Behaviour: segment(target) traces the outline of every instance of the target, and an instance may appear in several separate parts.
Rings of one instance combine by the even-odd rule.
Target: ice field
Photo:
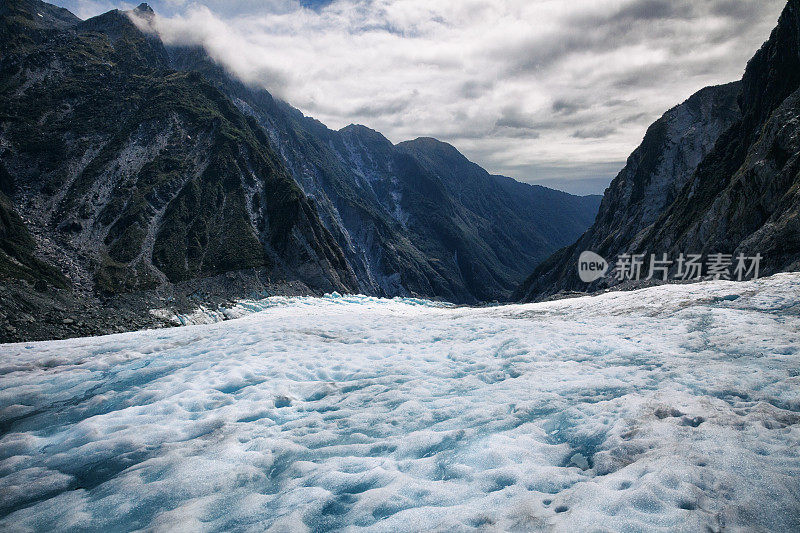
[[[800,531],[800,274],[784,274],[753,282],[676,285],[547,303],[483,308],[455,308],[417,300],[382,300],[364,297],[280,298],[245,303],[228,313],[242,318],[218,323],[66,341],[0,346],[0,531],[326,531],[706,531]]]

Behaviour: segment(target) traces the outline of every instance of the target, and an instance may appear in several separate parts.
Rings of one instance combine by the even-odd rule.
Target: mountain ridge
[[[467,303],[507,299],[528,268],[587,227],[598,201],[496,179],[464,158],[464,170],[473,173],[471,191],[424,166],[435,165],[438,156],[412,144],[400,148],[375,131],[358,125],[334,131],[265,92],[246,87],[196,49],[169,47],[134,23],[129,12],[114,10],[84,21],[36,0],[9,0],[0,19],[0,32],[10,38],[0,45],[0,97],[5,105],[0,121],[0,180],[4,193],[0,232],[1,340],[61,337],[166,325],[148,310],[163,306],[185,311],[256,294],[319,294],[332,291],[359,292],[381,296],[421,296]],[[515,216],[504,221],[477,211],[476,195],[495,195]],[[566,232],[541,233],[537,220],[561,216]],[[523,187],[533,203],[523,206],[506,199],[514,187]],[[544,204],[555,198],[568,207],[562,214]],[[156,16],[140,5],[139,16]]]
[[[579,240],[545,260],[514,294],[520,298],[531,292],[546,295],[565,290],[599,289],[608,277],[588,286],[577,277],[577,259],[582,250],[591,250],[611,260],[615,255],[627,252],[628,243],[640,232],[652,225],[669,205],[720,136],[740,117],[737,101],[741,83],[733,82],[728,84],[701,89],[684,102],[670,109],[649,127],[642,142],[627,159],[625,166],[607,188],[595,221]]]
[[[538,234],[534,240],[520,241],[511,251],[496,249],[485,241],[472,250],[456,243],[481,241],[479,225],[489,225],[509,238],[500,220],[488,221],[472,206],[458,204],[461,193],[456,187],[445,187],[444,171],[433,171],[430,159],[423,161],[421,151],[406,149],[418,140],[394,144],[377,131],[366,126],[353,124],[334,130],[270,95],[266,90],[246,86],[210,59],[202,48],[177,46],[169,48],[175,68],[198,71],[233,99],[242,110],[260,122],[305,193],[315,199],[328,229],[333,233],[363,284],[361,290],[387,296],[435,295],[446,300],[469,303],[490,300],[507,300],[528,268],[548,255],[544,250],[553,250],[581,232],[591,221],[598,197],[579,197],[525,184],[517,186],[529,194],[530,206],[517,205],[515,211],[540,210],[548,214],[537,217],[533,214],[524,215],[517,224],[528,224],[527,234],[535,234],[539,227],[548,226],[551,237]],[[430,206],[429,211],[441,210],[450,213],[453,223],[436,219],[415,226],[414,221],[426,218],[428,214],[404,203],[404,194]],[[466,173],[480,169],[487,193],[498,181],[451,147]],[[414,183],[431,194],[428,198],[418,196],[408,183]],[[580,205],[579,209],[564,209],[570,216],[563,216],[557,207],[563,208],[565,203]],[[498,260],[499,256],[517,259],[510,265]],[[430,205],[430,198],[438,198],[440,207]],[[500,189],[508,196],[510,185]],[[460,253],[461,260],[454,260],[454,252]],[[535,198],[535,190],[547,198]],[[429,223],[437,227],[432,233]]]

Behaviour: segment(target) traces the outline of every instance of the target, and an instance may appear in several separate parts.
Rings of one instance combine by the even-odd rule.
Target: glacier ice
[[[207,531],[384,531],[555,530],[649,531],[750,530],[789,531],[800,529],[800,274],[783,274],[756,281],[674,285],[545,303],[481,308],[456,307],[419,300],[343,296],[323,298],[272,298],[247,303],[200,321],[235,318],[222,322],[67,341],[0,345],[0,529],[7,531],[144,530]]]

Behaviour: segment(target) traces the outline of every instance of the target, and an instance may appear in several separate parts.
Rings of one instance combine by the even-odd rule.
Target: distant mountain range
[[[673,260],[681,254],[761,255],[760,275],[800,269],[800,0],[789,0],[770,38],[749,62],[741,82],[704,89],[668,112],[650,127],[645,137],[606,192],[594,224],[573,244],[560,250],[539,265],[516,293],[516,298],[528,301],[546,298],[561,291],[593,291],[616,285],[613,263],[620,254],[666,255]],[[596,252],[613,265],[605,276],[587,285],[578,278],[578,257],[585,250]]]
[[[154,35],[132,24],[131,14],[145,23],[155,14],[143,3],[132,14],[115,10],[82,22],[66,10],[35,0],[7,0],[0,7],[0,318],[0,340],[71,336],[158,325],[148,308],[209,305],[252,294],[354,292],[383,296],[419,296],[465,303],[508,300],[519,283],[544,258],[575,239],[592,223],[599,205],[599,196],[581,197],[488,174],[448,144],[427,137],[394,145],[379,133],[355,124],[335,132],[267,93],[241,84],[198,48],[167,47]]]
[[[201,48],[168,47],[171,63],[176,69],[197,72],[228,96],[243,113],[254,118],[268,133],[273,146],[308,197],[313,199],[323,222],[336,239],[358,279],[360,292],[385,296],[419,295],[469,303],[507,299],[527,273],[525,265],[536,265],[562,244],[580,234],[592,221],[599,205],[599,196],[578,197],[543,187],[524,184],[503,176],[493,176],[464,157],[453,146],[428,137],[394,145],[375,130],[353,124],[335,132],[264,91],[252,89],[237,81],[211,60]]]

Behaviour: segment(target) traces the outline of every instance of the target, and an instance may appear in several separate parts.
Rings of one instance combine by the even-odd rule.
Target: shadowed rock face
[[[588,286],[577,278],[577,255],[583,250],[593,250],[613,261],[618,253],[695,253],[762,254],[762,275],[800,267],[800,129],[800,1],[789,1],[775,30],[748,64],[741,83],[705,89],[668,113],[650,128],[642,145],[632,155],[626,167],[607,190],[596,223],[573,245],[561,250],[540,265],[515,294],[522,299],[535,300],[562,290],[593,290],[614,284],[611,274]],[[732,105],[738,90],[737,109]],[[679,116],[694,117],[687,122]],[[671,133],[669,123],[677,125]]]
[[[773,34],[748,64],[742,82],[741,106],[743,117],[723,136],[670,208],[636,246],[640,249],[692,250],[752,255],[758,252],[764,256],[763,274],[785,270],[794,270],[800,267],[800,176],[800,11],[800,1],[792,0],[787,5]]]

